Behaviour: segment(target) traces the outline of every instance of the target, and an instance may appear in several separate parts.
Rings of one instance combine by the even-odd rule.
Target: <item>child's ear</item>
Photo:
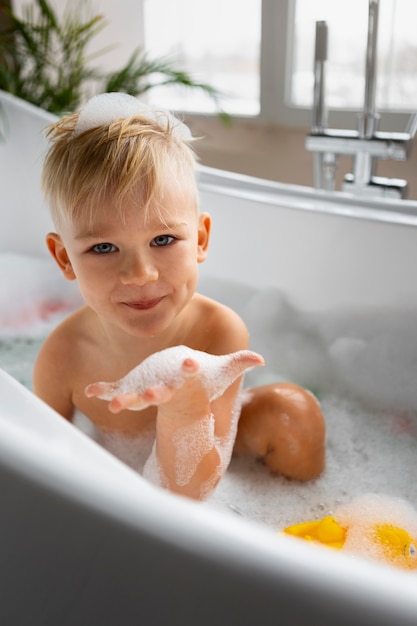
[[[46,243],[49,251],[54,259],[61,270],[64,276],[68,280],[75,280],[76,276],[74,272],[68,255],[65,247],[60,236],[55,233],[48,233],[46,237]]]
[[[205,213],[201,213],[199,216],[198,237],[198,242],[197,259],[199,263],[203,262],[206,259],[208,250],[211,228],[211,218],[209,214]]]

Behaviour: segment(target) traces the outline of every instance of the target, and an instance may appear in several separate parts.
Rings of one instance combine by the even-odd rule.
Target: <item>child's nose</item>
[[[123,284],[136,284],[140,285],[157,280],[159,274],[155,265],[147,255],[143,255],[135,254],[125,258],[122,267],[120,274],[120,279]]]

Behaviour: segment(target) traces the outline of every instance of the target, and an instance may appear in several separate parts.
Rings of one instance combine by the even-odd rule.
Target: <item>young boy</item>
[[[324,422],[317,402],[309,393],[290,385],[270,385],[245,392],[245,405],[242,409],[241,374],[246,368],[263,363],[253,352],[237,358],[235,380],[215,400],[208,395],[203,376],[204,365],[195,352],[179,362],[175,386],[166,379],[153,383],[140,395],[133,389],[106,405],[90,382],[118,380],[151,355],[176,346],[186,346],[202,353],[221,355],[247,350],[249,333],[240,317],[228,308],[197,293],[198,265],[206,259],[210,233],[210,215],[199,213],[194,154],[190,146],[191,137],[187,127],[172,116],[144,108],[135,98],[121,94],[104,94],[91,99],[81,111],[59,120],[48,129],[52,143],[44,164],[43,185],[56,230],[46,236],[47,247],[67,280],[76,280],[86,304],[54,330],[41,348],[34,370],[34,391],[67,420],[73,420],[77,410],[95,424],[98,439],[109,448],[116,440],[118,455],[129,463],[127,449],[120,442],[146,450],[145,477],[174,492],[196,499],[208,498],[228,466],[234,443],[237,450],[263,457],[272,469],[295,479],[309,479],[322,472],[324,461]],[[146,448],[146,440],[152,441],[152,449]],[[127,409],[142,408],[138,414]],[[236,438],[239,415],[241,424]]]

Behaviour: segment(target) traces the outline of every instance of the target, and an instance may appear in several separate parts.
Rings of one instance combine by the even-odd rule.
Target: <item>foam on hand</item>
[[[85,392],[88,397],[97,397],[104,400],[110,401],[120,396],[133,394],[137,397],[135,403],[128,407],[133,410],[140,410],[152,404],[141,397],[149,388],[177,388],[182,385],[185,377],[189,375],[184,369],[183,364],[188,358],[198,363],[198,374],[204,386],[210,401],[214,400],[223,394],[226,389],[245,371],[259,365],[263,365],[263,359],[260,355],[248,350],[244,350],[226,355],[213,355],[192,349],[186,346],[175,346],[150,355],[145,360],[119,380],[112,382],[99,382],[91,384],[86,388]]]
[[[88,386],[85,391],[87,396],[119,402],[116,410],[120,410],[120,404],[126,397],[128,401],[122,407],[140,411],[151,404],[158,404],[164,393],[171,395],[173,389],[180,387],[188,376],[197,375],[202,383],[209,401],[216,400],[245,371],[257,365],[263,365],[263,357],[248,350],[242,350],[228,355],[212,355],[183,346],[177,346],[152,354],[120,380],[108,383],[104,382],[94,383]],[[218,438],[215,434],[215,419],[213,415],[205,416],[177,429],[173,436],[173,444],[175,451],[175,482],[178,487],[183,487],[189,484],[204,456],[214,449],[218,455],[218,465],[211,477],[200,487],[200,498],[205,499],[211,494],[229,463],[236,434],[240,405],[240,399],[234,408],[228,436]],[[153,483],[167,488],[167,481],[159,462],[156,447],[154,446],[144,468],[143,475]],[[145,393],[149,390],[159,390],[158,401],[153,398],[151,402]],[[109,409],[114,410],[111,403]]]
[[[123,93],[112,92],[108,93],[100,94],[91,98],[80,111],[73,135],[75,137],[93,128],[105,125],[109,125],[119,119],[137,116],[142,116],[165,127],[170,126],[172,130],[173,135],[184,140],[190,140],[192,137],[191,132],[188,127],[177,118],[167,111],[153,109],[142,103],[133,96]]]
[[[214,416],[210,415],[177,430],[173,437],[173,443],[176,449],[176,482],[178,486],[184,486],[188,484],[192,478],[199,464],[206,454],[212,450],[215,442],[214,429],[215,425]]]

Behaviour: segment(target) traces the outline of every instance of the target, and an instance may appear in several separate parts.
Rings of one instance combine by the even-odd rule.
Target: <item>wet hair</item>
[[[46,131],[51,144],[45,158],[42,175],[42,188],[56,228],[64,221],[73,221],[80,218],[92,221],[102,202],[110,199],[115,209],[123,210],[123,205],[134,200],[146,212],[151,203],[156,206],[163,207],[164,194],[168,187],[176,186],[178,191],[194,200],[198,208],[198,196],[195,171],[196,157],[191,145],[192,136],[181,136],[172,122],[172,115],[159,116],[156,120],[142,113],[119,119],[87,129],[80,133],[75,132],[79,116],[78,112],[66,116],[51,124]]]

